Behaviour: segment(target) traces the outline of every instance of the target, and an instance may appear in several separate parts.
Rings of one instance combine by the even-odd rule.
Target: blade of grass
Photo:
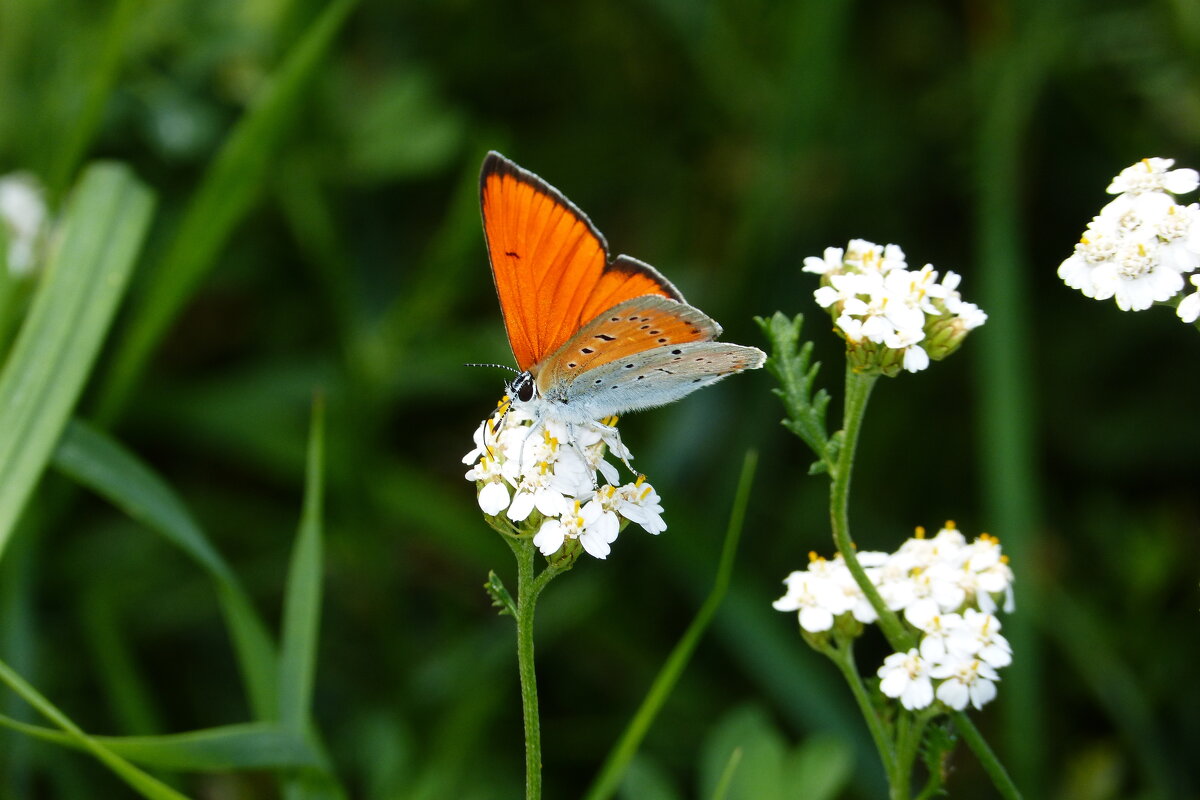
[[[317,74],[325,56],[357,0],[336,0],[328,5],[291,50],[258,99],[233,130],[196,191],[164,255],[155,266],[146,290],[138,299],[101,392],[96,417],[103,422],[111,422],[119,412],[146,363],[177,313],[208,273],[234,229],[253,206],[266,180],[267,170],[283,136],[295,120],[305,92]]]
[[[152,215],[153,196],[124,165],[103,162],[87,169],[66,211],[64,237],[45,274],[7,364],[0,376],[0,505],[0,553],[6,545],[16,521],[41,476],[89,374],[123,293]]]
[[[1034,348],[1027,280],[1022,267],[1030,262],[1022,253],[1021,150],[1048,64],[1063,30],[1064,3],[1026,4],[1023,22],[1010,37],[975,55],[982,118],[976,140],[976,226],[978,233],[977,268],[982,304],[988,309],[991,328],[980,337],[976,394],[982,414],[980,456],[988,527],[1003,539],[1006,555],[1010,556],[1024,608],[1043,609],[1034,544],[1041,516],[1037,487],[1041,484],[1033,427],[1032,390],[1027,378]],[[1006,624],[1006,634],[1018,656],[1006,671],[1003,704],[1005,756],[1018,783],[1032,796],[1046,795],[1046,703],[1040,689],[1042,657],[1030,615],[1015,614]]]
[[[585,797],[589,800],[604,800],[613,796],[619,786],[625,771],[653,722],[674,688],[727,592],[747,507],[758,454],[752,450],[745,455],[731,511],[722,552],[712,590],[657,675],[643,702],[609,755]]]
[[[219,554],[183,502],[164,480],[118,442],[85,422],[73,419],[67,426],[52,458],[57,470],[103,497],[183,551],[208,573],[216,586],[218,600],[230,633],[250,702],[256,717],[264,721],[274,718],[277,698],[276,669],[277,657],[271,637],[236,575]]]
[[[323,531],[324,441],[324,402],[319,396],[314,404],[307,465],[305,495],[302,516],[288,574],[285,593],[279,668],[279,720],[285,730],[303,734],[309,719],[315,672],[320,615],[323,563],[322,547]]]
[[[279,668],[279,722],[284,731],[306,739],[319,755],[319,767],[302,770],[287,777],[284,784],[284,797],[289,798],[330,798],[344,795],[333,776],[311,717],[311,706],[315,678],[321,607],[323,571],[323,526],[325,407],[323,396],[318,395],[314,401],[308,451],[303,509],[285,588]]]
[[[111,94],[121,63],[130,26],[141,0],[116,0],[108,25],[104,32],[104,44],[98,60],[87,65],[88,84],[83,109],[62,131],[64,138],[61,152],[52,167],[48,182],[50,198],[58,198],[65,189],[100,124],[107,101]]]
[[[211,772],[273,768],[314,766],[318,763],[312,751],[303,740],[268,723],[248,723],[167,735],[118,737],[92,736],[92,740],[119,756],[145,766],[184,771]],[[66,733],[0,716],[0,726],[65,747],[84,749],[79,741]]]
[[[0,680],[45,717],[59,727],[81,749],[89,753],[106,766],[128,785],[148,800],[186,800],[185,796],[142,771],[104,745],[86,734],[73,722],[4,662],[0,660]]]
[[[33,534],[38,522],[36,514],[26,513],[20,523],[7,556],[0,564],[0,629],[0,657],[25,676],[35,674],[40,642],[35,634],[37,627],[37,609],[34,599],[34,587],[39,568],[39,540]],[[0,797],[17,798],[32,796],[32,743],[27,738],[6,732],[0,739]],[[15,695],[6,692],[0,711],[20,719],[32,719],[33,712]]]

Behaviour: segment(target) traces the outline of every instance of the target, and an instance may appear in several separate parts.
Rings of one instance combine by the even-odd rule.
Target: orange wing
[[[519,368],[524,371],[561,346],[585,324],[603,312],[625,300],[644,295],[657,295],[682,302],[682,296],[655,268],[623,255],[610,262],[606,242],[587,217],[554,187],[495,152],[489,152],[482,165],[480,184],[482,214],[492,272],[510,343]]]

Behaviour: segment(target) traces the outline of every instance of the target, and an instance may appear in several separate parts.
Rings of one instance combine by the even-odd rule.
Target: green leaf
[[[497,574],[493,571],[489,571],[488,580],[484,583],[484,588],[492,599],[493,606],[500,609],[499,614],[516,617],[516,607],[515,602]]]
[[[87,169],[68,205],[65,216],[63,240],[52,257],[0,380],[0,494],[0,552],[4,547],[46,465],[83,388],[125,289],[152,215],[153,196],[124,165],[103,162]]]
[[[786,767],[790,796],[800,800],[833,800],[843,794],[852,776],[853,752],[848,744],[832,735],[814,735],[805,740],[789,755]]]
[[[836,462],[836,456],[830,452],[825,416],[830,397],[823,389],[812,392],[820,364],[811,362],[812,342],[799,345],[803,314],[791,319],[779,312],[769,319],[755,318],[771,345],[771,353],[764,367],[779,381],[780,387],[773,391],[783,402],[788,416],[782,424],[806,443],[819,459],[810,469],[810,473],[831,472]]]
[[[92,740],[125,759],[150,767],[184,771],[212,772],[253,769],[314,766],[318,763],[316,757],[303,739],[268,723],[233,725],[169,735],[118,737],[92,736]],[[68,735],[52,729],[20,722],[0,715],[0,725],[61,746],[84,749],[78,741]]]
[[[324,57],[357,0],[333,0],[314,21],[267,84],[263,93],[233,130],[196,191],[167,250],[155,266],[146,292],[139,298],[102,391],[97,417],[109,421],[119,412],[145,364],[178,312],[208,273],[235,228],[255,204],[283,135],[290,128],[303,104],[303,96],[322,65]]]
[[[781,800],[788,795],[785,783],[784,763],[787,749],[783,736],[771,723],[763,710],[753,707],[742,707],[729,713],[708,736],[704,745],[701,766],[700,796],[711,798],[720,792],[726,800]],[[730,773],[731,760],[740,752],[735,769]]]
[[[65,429],[52,459],[56,469],[100,495],[183,551],[208,573],[217,588],[217,596],[231,636],[251,704],[257,717],[265,721],[274,717],[278,690],[276,684],[277,655],[271,637],[237,577],[215,548],[183,502],[168,484],[135,455],[103,432],[80,420],[72,420]]]
[[[672,782],[669,774],[663,767],[640,756],[634,758],[630,763],[623,779],[619,795],[622,800],[681,800],[682,795]]]

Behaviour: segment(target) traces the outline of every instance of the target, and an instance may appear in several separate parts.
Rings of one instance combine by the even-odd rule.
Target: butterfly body
[[[507,387],[514,403],[529,409],[536,420],[550,415],[564,422],[580,424],[633,411],[671,403],[732,373],[761,367],[766,356],[756,348],[714,341],[722,330],[716,322],[684,301],[682,294],[653,267],[624,255],[610,260],[605,240],[583,213],[549,184],[494,152],[485,158],[481,175],[481,205],[492,270],[510,342],[521,372]]]

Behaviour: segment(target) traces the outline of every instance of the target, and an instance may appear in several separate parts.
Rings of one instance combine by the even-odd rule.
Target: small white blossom
[[[934,695],[929,665],[915,648],[905,653],[894,653],[887,657],[877,673],[881,680],[880,689],[885,696],[899,699],[904,708],[911,711],[925,708],[932,702]]]
[[[1178,317],[1184,322],[1190,324],[1195,322],[1200,316],[1200,274],[1194,274],[1189,279],[1192,284],[1198,290],[1183,298],[1176,309]]]
[[[1171,170],[1175,160],[1160,158],[1146,158],[1133,165],[1124,169],[1110,184],[1105,191],[1111,194],[1158,192],[1166,191],[1175,194],[1185,194],[1195,190],[1200,183],[1200,175],[1196,170],[1184,168]]]
[[[850,606],[844,594],[830,578],[796,570],[785,579],[787,593],[772,604],[775,609],[781,611],[797,611],[800,625],[806,631],[814,633],[831,630],[835,617],[849,610]]]
[[[23,172],[16,172],[0,177],[0,224],[3,228],[8,243],[7,258],[9,272],[16,277],[30,274],[37,265],[48,219],[48,214],[41,184],[33,175]]]
[[[966,645],[965,652],[973,654],[992,667],[1001,668],[1009,665],[1013,659],[1010,643],[999,633],[1001,621],[993,615],[969,608],[961,618],[960,641]]]
[[[644,480],[644,476],[640,476],[634,483],[626,484],[611,492],[617,513],[642,527],[651,534],[657,534],[665,531],[667,527],[661,515],[664,510],[660,503],[661,499],[654,488]]]
[[[990,665],[976,658],[952,659],[933,666],[930,671],[930,676],[941,681],[936,690],[937,698],[951,708],[960,711],[966,708],[968,702],[977,709],[994,699],[996,692],[995,682],[999,680],[997,673]]]
[[[969,633],[965,630],[963,616],[955,613],[929,615],[919,626],[923,634],[919,649],[921,654],[927,661],[935,662],[945,658],[952,653],[970,652],[970,644]]]

